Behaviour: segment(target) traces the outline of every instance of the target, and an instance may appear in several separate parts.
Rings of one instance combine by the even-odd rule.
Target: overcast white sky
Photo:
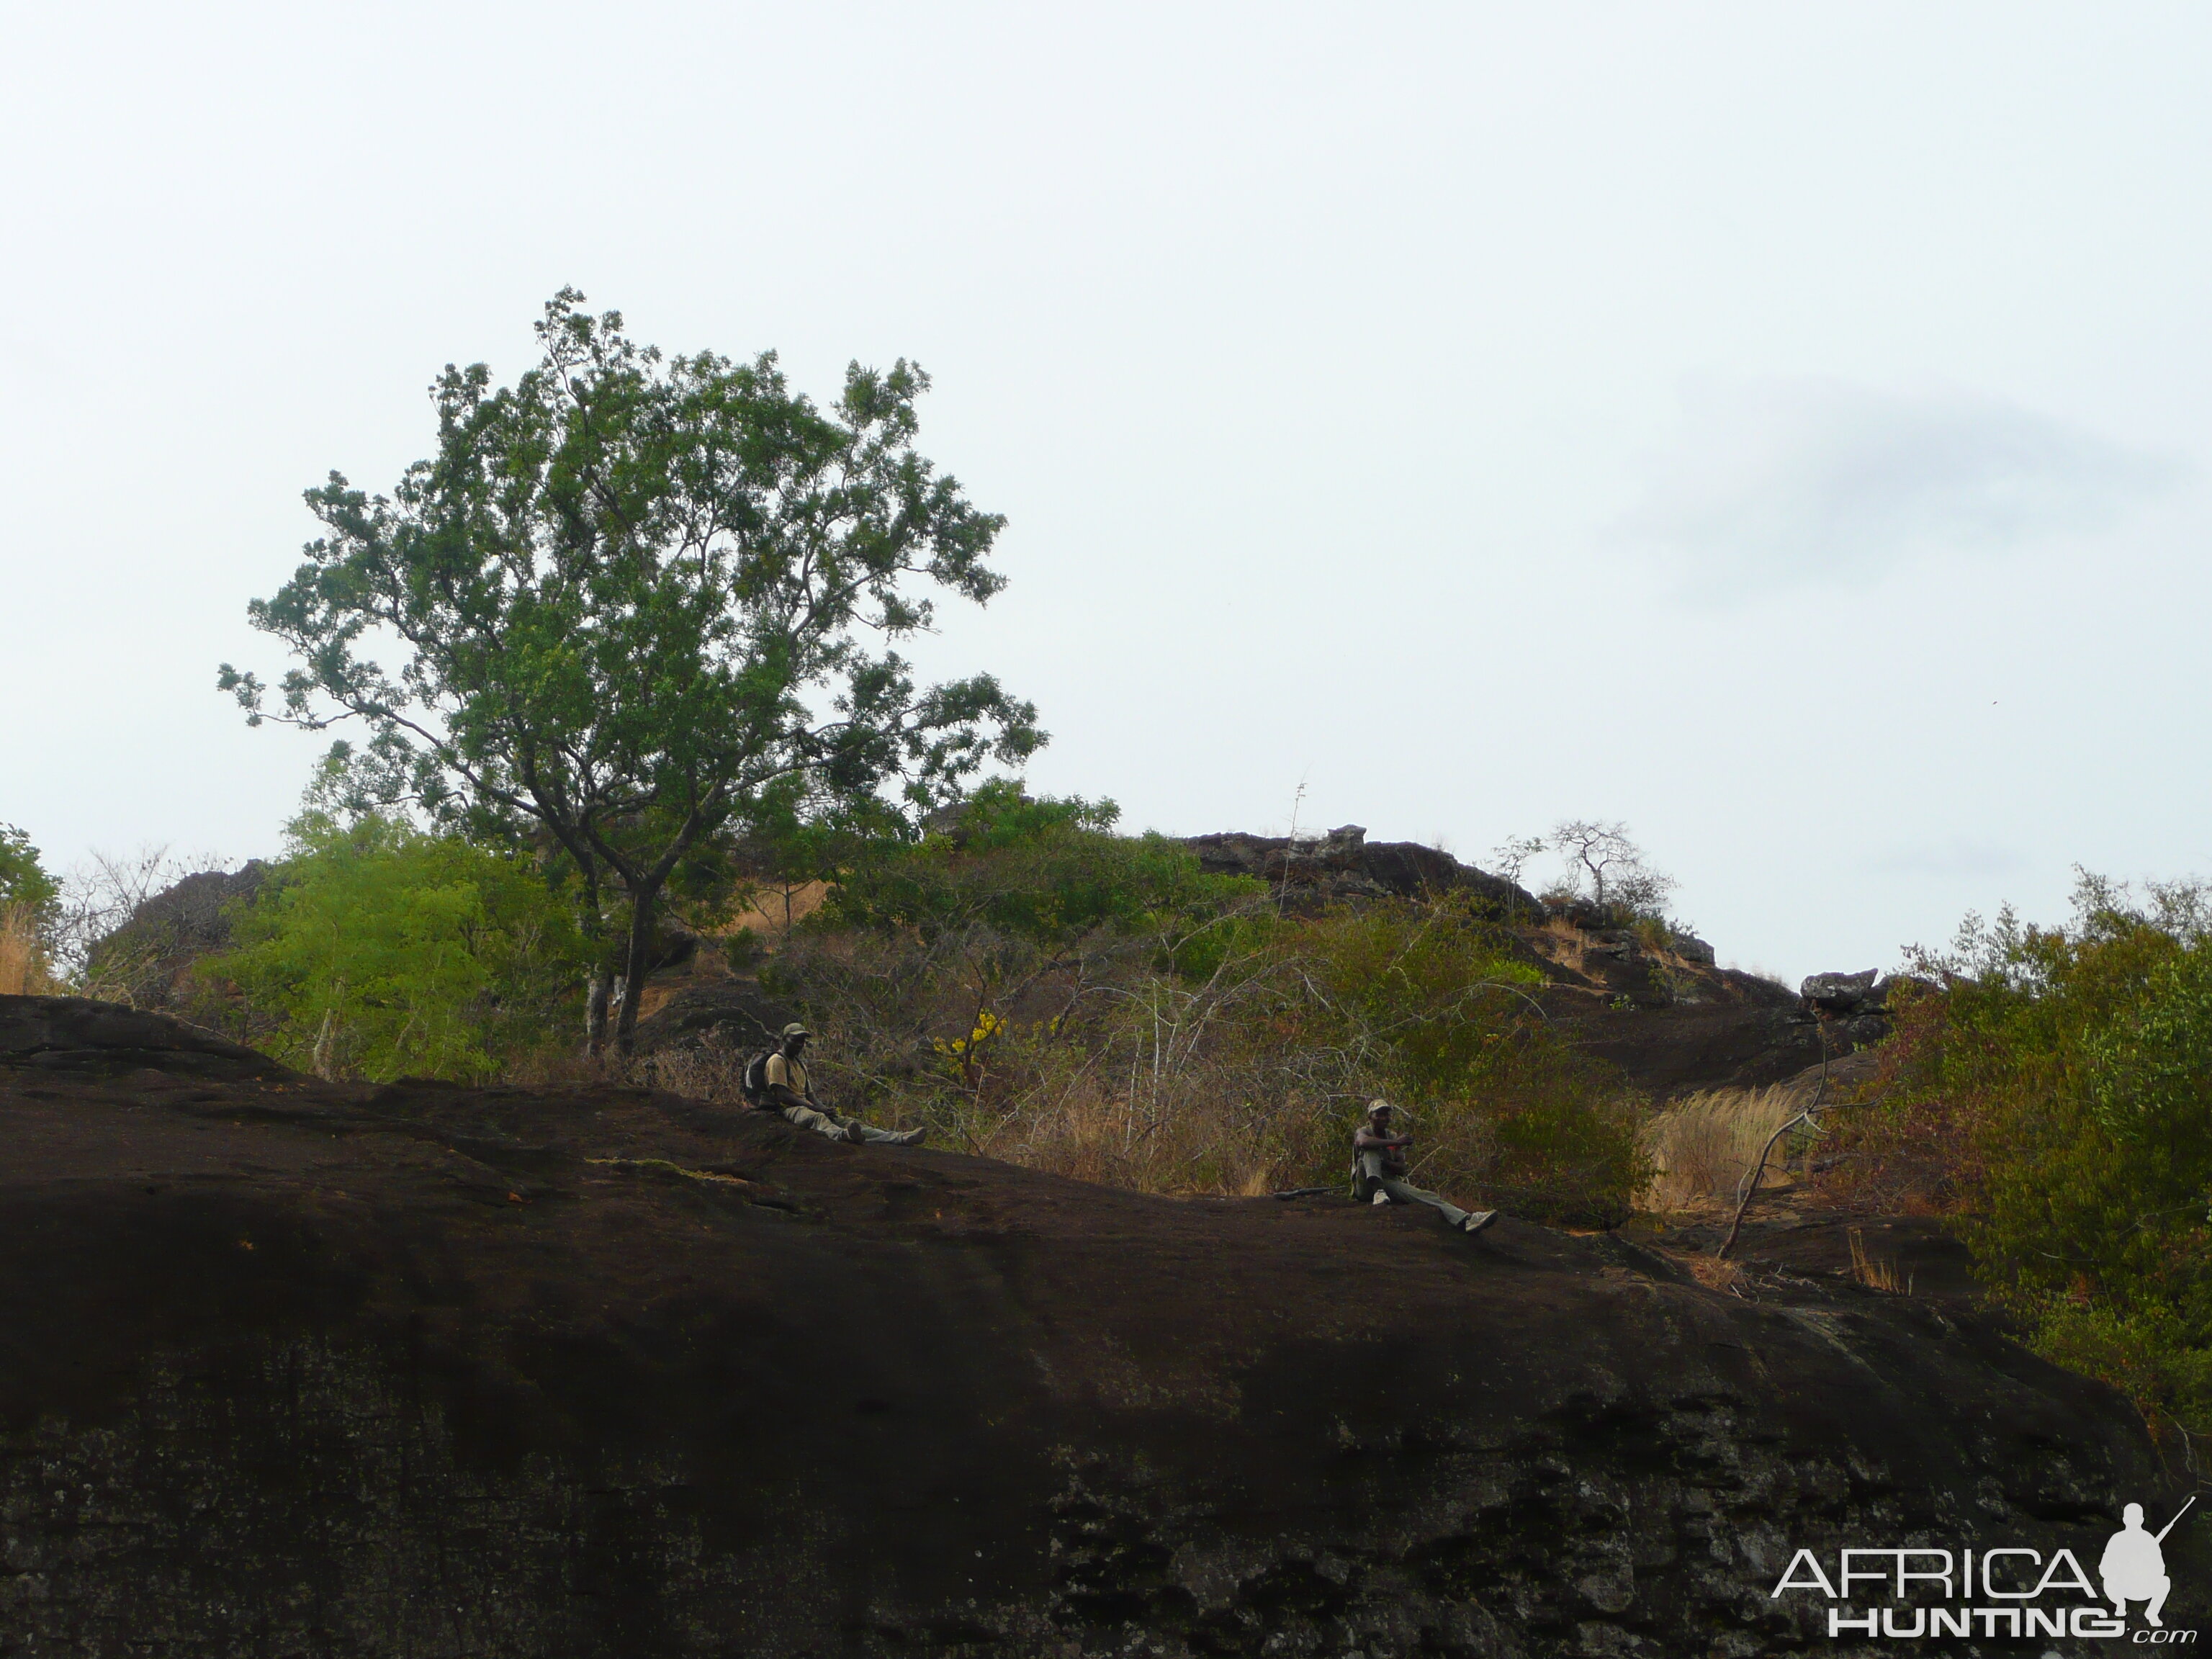
[[[1627,819],[1723,958],[1790,975],[1881,964],[2005,900],[2057,917],[2077,863],[2120,876],[2212,873],[2212,799],[2203,750],[2212,426],[2211,10],[2182,4],[916,5],[288,4],[0,6],[0,809],[60,864],[155,842],[236,860],[275,850],[319,743],[243,723],[212,684],[219,660],[281,671],[282,649],[245,626],[246,601],[281,586],[313,527],[298,495],[331,467],[382,489],[434,441],[427,384],[448,360],[525,368],[541,302],[567,283],[671,349],[778,350],[801,386],[830,394],[848,359],[916,358],[934,375],[921,447],[1012,524],[1000,546],[1008,592],[927,646],[933,668],[989,667],[1039,703],[1053,738],[1032,786],[1118,799],[1131,828],[1283,830],[1303,781],[1302,824],[1445,842],[1465,859],[1570,814]]]

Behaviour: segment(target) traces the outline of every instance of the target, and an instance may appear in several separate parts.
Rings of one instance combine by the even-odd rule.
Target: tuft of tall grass
[[[1706,1091],[1690,1095],[1656,1115],[1644,1127],[1645,1146],[1656,1171],[1643,1199],[1645,1207],[1662,1212],[1699,1208],[1718,1202],[1733,1203],[1741,1182],[1773,1133],[1803,1108],[1808,1097],[1802,1090],[1785,1084],[1762,1088]],[[1766,1182],[1774,1182],[1783,1175],[1780,1155],[1793,1149],[1784,1146],[1770,1162]]]
[[[1849,1229],[1848,1237],[1852,1266],[1851,1275],[1854,1280],[1863,1286],[1891,1294],[1910,1295],[1912,1288],[1912,1276],[1906,1275],[1901,1283],[1895,1262],[1875,1259],[1867,1252],[1862,1228]]]

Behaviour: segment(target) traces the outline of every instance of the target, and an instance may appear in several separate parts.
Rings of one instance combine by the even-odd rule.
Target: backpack
[[[740,1095],[745,1104],[759,1109],[772,1110],[775,1109],[766,1097],[765,1066],[768,1060],[780,1051],[780,1048],[772,1047],[757,1052],[747,1062],[741,1075]]]

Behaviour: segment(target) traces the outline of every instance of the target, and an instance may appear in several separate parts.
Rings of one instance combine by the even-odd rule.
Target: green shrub
[[[1586,1059],[1555,1035],[1531,994],[1543,984],[1541,971],[1508,953],[1504,937],[1470,898],[1455,895],[1431,904],[1382,905],[1326,915],[1279,945],[1310,993],[1298,1021],[1300,1040],[1316,1047],[1342,1046],[1358,1090],[1389,1097],[1409,1111],[1417,1139],[1415,1179],[1466,1198],[1507,1205],[1521,1214],[1572,1224],[1613,1226],[1626,1219],[1650,1170],[1639,1133],[1644,1104],[1608,1068]],[[1347,1144],[1362,1104],[1354,1099],[1341,1115],[1341,1134]]]
[[[59,884],[42,867],[39,849],[29,842],[27,832],[13,825],[0,823],[0,908],[19,908],[30,915],[50,918],[58,908],[61,893]]]
[[[346,828],[313,813],[294,825],[292,854],[235,921],[236,948],[208,963],[204,972],[230,981],[263,1027],[254,1034],[276,1057],[323,1075],[388,1079],[404,1074],[472,1079],[490,1079],[580,1014],[584,955],[572,914],[528,860],[374,816]]]
[[[2051,929],[2021,927],[2008,914],[1989,928],[1971,923],[1957,949],[1929,964],[1943,983],[1905,1010],[1892,1063],[1897,1086],[1851,1129],[1865,1156],[1899,1159],[1940,1176],[1931,1188],[1952,1211],[1993,1294],[2024,1320],[2041,1352],[2124,1388],[2150,1413],[2196,1430],[2212,1425],[2212,946],[2203,891],[2189,885],[2155,889],[2142,902],[2106,883],[2084,878],[2071,926]]]
[[[980,927],[1046,949],[1063,949],[1101,933],[1181,936],[1214,916],[1265,894],[1258,881],[1206,875],[1189,849],[1158,835],[1129,837],[1111,833],[1119,811],[1111,801],[1024,797],[1012,782],[981,785],[963,804],[956,821],[909,845],[879,842],[854,858],[820,915],[819,927],[915,930],[927,940]]]

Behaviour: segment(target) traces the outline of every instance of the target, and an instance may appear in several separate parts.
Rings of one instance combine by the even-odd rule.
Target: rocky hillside
[[[92,945],[85,967],[88,977],[100,987],[101,994],[142,1008],[167,1011],[181,1006],[184,975],[202,958],[228,948],[232,943],[230,907],[253,899],[270,876],[270,865],[253,860],[235,872],[204,871],[190,874],[136,905],[120,926]]]
[[[1525,961],[1544,972],[1546,1015],[1585,1047],[1657,1094],[1775,1083],[1879,1041],[1889,1030],[1881,1008],[1888,987],[1874,974],[1815,975],[1796,992],[1751,974],[1717,966],[1711,945],[1685,934],[1655,939],[1587,906],[1548,907],[1522,888],[1419,843],[1370,843],[1362,827],[1351,824],[1301,841],[1226,832],[1187,841],[1207,871],[1267,879],[1293,909],[1311,911],[1332,902],[1428,898],[1472,891],[1511,928]]]
[[[1548,1020],[1656,1095],[1775,1083],[1876,1042],[1889,1030],[1882,1008],[1888,985],[1872,974],[1817,975],[1795,992],[1766,979],[1717,965],[1712,946],[1688,935],[1652,936],[1584,906],[1548,907],[1516,884],[1418,843],[1370,843],[1359,825],[1298,841],[1230,832],[1187,839],[1206,871],[1257,878],[1273,885],[1288,912],[1310,914],[1330,903],[1426,898],[1472,891],[1510,930],[1517,954],[1547,981],[1539,999]],[[233,874],[198,873],[150,899],[93,954],[103,992],[149,1010],[216,1018],[179,994],[192,963],[229,945],[228,906],[258,891],[269,869],[256,862]],[[710,1036],[738,1048],[756,1046],[795,1012],[762,993],[746,953],[670,922],[658,941],[638,1035],[643,1053],[694,1045]],[[805,915],[821,902],[819,882],[757,907],[738,933],[745,941],[778,938],[777,916]]]
[[[1907,1543],[2096,1553],[2130,1499],[2169,1514],[2171,1485],[2137,1419],[2115,1395],[2039,1362],[1959,1308],[1873,1292],[1804,1266],[1712,1291],[1665,1255],[1507,1221],[1480,1238],[1442,1232],[1428,1215],[1321,1198],[1176,1200],[1080,1185],[951,1152],[836,1146],[781,1122],[648,1093],[325,1085],[173,1022],[55,1000],[0,1000],[0,1654],[461,1656],[1342,1654],[1751,1656],[1879,1650],[1830,1640],[1818,1596],[1770,1594],[1796,1551]],[[2179,1534],[2171,1626],[2202,1618],[2204,1571]]]

